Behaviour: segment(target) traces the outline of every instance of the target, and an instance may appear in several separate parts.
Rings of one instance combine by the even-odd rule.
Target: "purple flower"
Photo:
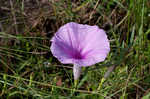
[[[61,27],[60,28],[56,33],[52,39],[52,43],[51,48],[50,47],[52,53],[61,63],[66,64],[74,64],[73,70],[74,74],[74,79],[76,80],[79,78],[82,66],[90,66],[99,62],[100,62],[104,61],[108,54],[110,50],[109,39],[108,41],[107,36],[104,30],[98,28],[100,27],[96,26],[92,26],[80,24],[74,22],[70,22]]]

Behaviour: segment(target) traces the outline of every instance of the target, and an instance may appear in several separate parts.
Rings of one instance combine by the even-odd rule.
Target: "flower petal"
[[[109,41],[107,38],[107,36],[104,30],[100,29],[96,26],[91,26],[91,28],[86,31],[86,33],[87,35],[82,36],[86,38],[80,43],[80,46],[82,50],[81,52],[84,57],[85,58],[81,61],[77,61],[79,62],[81,66],[89,66],[99,62],[104,61],[107,56],[107,54],[108,54],[110,50],[110,46]]]
[[[57,31],[55,35],[52,39],[51,42],[52,40],[51,50],[53,54],[56,58],[63,63],[67,64],[72,63],[72,64],[76,64],[79,66],[89,66],[99,62],[104,61],[106,57],[110,50],[109,41],[108,41],[106,33],[101,29],[100,29],[96,26],[92,26],[79,24],[72,22],[69,23],[63,26]]]

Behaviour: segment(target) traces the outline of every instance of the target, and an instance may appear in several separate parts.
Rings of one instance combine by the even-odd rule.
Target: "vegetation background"
[[[36,99],[150,99],[150,0],[0,0],[0,99],[29,99],[27,98]],[[49,48],[51,44],[50,39],[59,28],[61,26],[71,21],[91,25],[97,25],[106,31],[111,44],[111,52],[105,61],[90,67],[84,68],[78,84],[76,88],[73,80],[72,65],[64,65],[57,61],[52,55]],[[99,91],[98,89],[99,84],[109,66],[116,66],[115,70],[111,74],[105,81]]]

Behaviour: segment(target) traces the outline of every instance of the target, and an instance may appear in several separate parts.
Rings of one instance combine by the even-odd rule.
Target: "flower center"
[[[83,59],[83,57],[79,54],[75,54],[74,57],[76,59]]]
[[[78,51],[74,53],[73,56],[74,59],[83,59],[83,57],[80,52],[79,53]]]

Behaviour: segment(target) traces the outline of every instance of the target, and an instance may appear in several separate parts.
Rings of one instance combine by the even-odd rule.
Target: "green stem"
[[[102,78],[100,82],[97,90],[100,90],[102,86],[104,81],[107,79],[103,78]]]

